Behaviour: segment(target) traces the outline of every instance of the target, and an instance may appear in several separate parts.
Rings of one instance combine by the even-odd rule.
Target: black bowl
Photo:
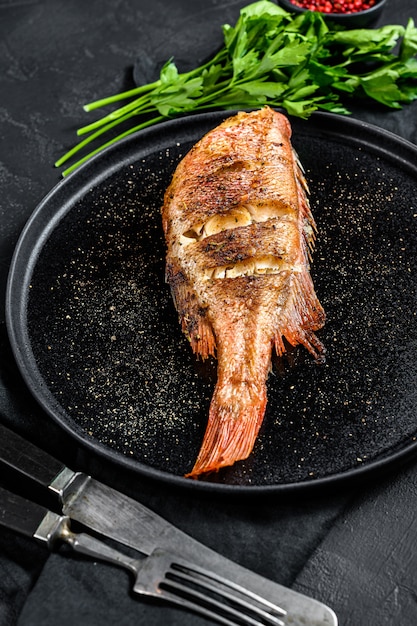
[[[369,9],[352,13],[321,13],[325,20],[341,25],[347,28],[365,28],[370,27],[375,24],[381,15],[388,0],[378,0],[374,6]],[[293,13],[300,14],[305,12],[308,10],[295,5],[289,0],[279,0],[279,4],[286,10]]]

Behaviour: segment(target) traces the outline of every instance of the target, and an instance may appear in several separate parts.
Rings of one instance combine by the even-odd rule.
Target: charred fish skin
[[[167,246],[166,273],[182,328],[189,340],[194,353],[204,358],[217,356],[217,381],[210,407],[207,428],[196,463],[187,476],[194,478],[247,458],[252,452],[265,412],[267,400],[266,382],[271,366],[272,348],[281,356],[286,350],[286,342],[294,346],[302,343],[318,362],[324,359],[324,347],[315,334],[325,323],[325,313],[315,293],[309,265],[315,241],[316,225],[310,209],[307,184],[300,163],[291,143],[291,125],[284,115],[268,107],[250,112],[241,112],[228,118],[198,141],[178,165],[164,198],[162,221]]]

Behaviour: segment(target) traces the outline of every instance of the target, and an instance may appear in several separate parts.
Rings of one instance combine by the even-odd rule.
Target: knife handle
[[[65,467],[65,465],[47,453],[9,429],[0,423],[0,462],[44,487],[48,487],[53,480]]]
[[[29,537],[33,537],[36,531],[47,514],[47,509],[37,504],[19,496],[0,487],[0,525],[18,532]]]

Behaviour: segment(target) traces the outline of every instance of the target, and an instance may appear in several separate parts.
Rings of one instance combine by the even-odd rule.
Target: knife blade
[[[190,536],[139,502],[83,473],[75,471],[4,426],[0,423],[0,460],[9,467],[57,495],[61,502],[63,514],[100,534],[148,555],[156,548],[174,551],[195,564],[215,571],[271,601],[277,603],[291,615],[292,626],[337,626],[337,617],[331,608],[320,602],[263,577],[228,559]]]
[[[103,561],[125,569],[134,574],[132,592],[147,598],[152,597],[203,616],[217,623],[230,626],[240,624],[273,624],[277,626],[284,626],[285,612],[279,607],[270,603],[241,587],[236,588],[216,573],[198,568],[194,564],[183,560],[181,556],[158,549],[149,556],[138,558],[131,557],[93,536],[83,532],[74,532],[71,527],[71,520],[66,516],[57,514],[29,500],[0,487],[0,525],[28,536],[45,544],[52,550],[64,543],[76,552],[98,561]]]

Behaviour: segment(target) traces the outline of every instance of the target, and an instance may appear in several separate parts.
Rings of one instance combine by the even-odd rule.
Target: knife
[[[64,543],[77,553],[127,569],[134,577],[132,591],[140,596],[166,602],[200,615],[225,626],[236,626],[244,624],[259,626],[263,624],[273,626],[286,626],[281,618],[287,618],[284,610],[242,587],[237,587],[214,572],[202,569],[184,560],[181,556],[158,549],[149,556],[134,558],[127,555],[97,538],[84,532],[74,532],[71,527],[71,520],[66,516],[57,514],[0,486],[0,525],[44,543],[51,551]]]
[[[175,552],[196,565],[219,572],[230,580],[245,587],[269,601],[279,604],[292,617],[291,626],[337,626],[337,617],[331,608],[320,602],[265,578],[228,559],[188,535],[142,504],[82,472],[74,471],[55,458],[0,424],[0,462],[56,495],[59,499],[63,514],[96,532],[149,556],[157,548]]]

